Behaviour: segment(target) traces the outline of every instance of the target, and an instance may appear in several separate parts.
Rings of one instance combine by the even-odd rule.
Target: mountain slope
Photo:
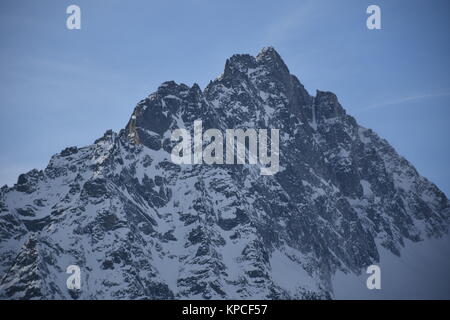
[[[433,184],[423,177],[385,141],[369,129],[361,127],[342,107],[333,93],[319,91],[311,97],[298,79],[291,74],[274,48],[264,48],[257,56],[235,55],[227,60],[223,74],[202,90],[195,84],[191,87],[171,81],[163,83],[157,91],[137,104],[126,127],[118,133],[108,131],[92,145],[81,148],[71,147],[52,157],[46,169],[21,175],[13,188],[3,187],[0,192],[0,297],[5,298],[86,299],[111,298],[128,299],[217,298],[294,298],[333,298],[332,277],[338,271],[359,274],[366,266],[378,261],[381,247],[399,255],[405,240],[418,241],[448,234],[450,207],[447,197]],[[280,130],[280,171],[272,176],[261,176],[257,165],[177,165],[171,162],[170,153],[175,143],[170,140],[172,130],[186,128],[192,132],[194,120],[202,120],[203,129],[276,128]],[[65,269],[72,263],[81,267],[82,286],[80,291],[67,290]]]

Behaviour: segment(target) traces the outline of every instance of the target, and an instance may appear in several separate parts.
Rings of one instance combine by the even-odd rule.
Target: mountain
[[[384,140],[371,130],[361,127],[341,106],[335,94],[321,91],[311,96],[273,48],[264,48],[256,57],[244,54],[234,55],[226,61],[224,72],[203,90],[196,84],[191,87],[171,81],[163,83],[156,91],[137,104],[126,127],[118,133],[108,131],[93,144],[82,148],[70,147],[53,156],[44,171],[34,170],[20,176],[13,187],[2,186],[0,193],[0,297],[4,299],[177,299],[187,298],[210,299],[234,298],[271,299],[325,299],[334,298],[332,280],[335,273],[361,274],[367,266],[378,262],[381,249],[400,255],[405,241],[417,242],[449,234],[450,201],[435,185],[422,176]],[[194,120],[202,120],[203,129],[280,129],[280,169],[275,175],[260,175],[259,165],[208,165],[204,164],[180,165],[171,162],[171,132],[182,127],[193,133]],[[66,267],[77,264],[81,271],[81,290],[68,289]]]

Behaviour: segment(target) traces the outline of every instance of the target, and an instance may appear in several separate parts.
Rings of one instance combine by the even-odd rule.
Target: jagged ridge
[[[331,279],[336,270],[359,273],[364,267],[377,261],[381,246],[399,255],[405,238],[415,241],[448,233],[449,200],[436,186],[424,178],[384,140],[371,131],[360,126],[342,107],[333,93],[317,91],[316,96],[310,96],[298,79],[292,75],[277,52],[271,47],[262,50],[257,56],[235,55],[226,61],[224,73],[202,91],[196,83],[191,87],[171,81],[163,83],[157,91],[138,103],[126,127],[117,134],[109,130],[92,145],[81,148],[71,147],[52,157],[46,169],[21,175],[13,187],[3,187],[0,192],[0,297],[5,298],[80,298],[161,299],[184,298],[333,298]],[[192,130],[193,121],[202,119],[204,128],[280,128],[280,172],[273,176],[260,176],[254,165],[205,165],[177,166],[170,161],[170,132],[178,127]],[[67,290],[65,268],[71,264],[80,265],[82,272],[82,290]]]

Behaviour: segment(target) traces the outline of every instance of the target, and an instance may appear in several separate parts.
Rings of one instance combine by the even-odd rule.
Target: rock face
[[[304,299],[333,298],[331,279],[337,270],[358,273],[379,259],[379,249],[384,247],[399,255],[405,239],[419,241],[448,233],[450,210],[449,200],[434,184],[418,174],[413,166],[373,132],[358,125],[354,118],[346,114],[334,93],[318,91],[311,97],[273,48],[265,48],[257,56],[235,55],[226,61],[224,73],[202,91],[198,85],[188,86],[170,81],[163,83],[157,91],[138,103],[126,127],[118,133],[108,131],[92,145],[81,148],[68,148],[53,156],[44,171],[33,170],[20,176],[16,185],[0,189],[0,297],[4,299],[128,299],[233,298]],[[171,162],[171,131],[179,127],[192,130],[194,120],[203,120],[203,128],[276,128],[280,130],[280,171],[273,176],[261,176],[256,165],[177,165]],[[66,284],[66,267],[75,264],[81,268],[81,290],[68,290]]]

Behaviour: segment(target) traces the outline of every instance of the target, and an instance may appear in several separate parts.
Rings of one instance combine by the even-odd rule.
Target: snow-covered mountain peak
[[[108,131],[91,145],[84,147],[70,147],[52,157],[46,170],[33,170],[20,176],[14,187],[0,188],[0,297],[5,298],[143,298],[160,299],[183,298],[333,298],[332,278],[337,271],[359,273],[366,267],[378,261],[382,249],[400,255],[405,241],[419,241],[448,234],[450,207],[448,199],[435,185],[423,177],[384,140],[368,129],[361,127],[342,107],[333,93],[320,91],[311,97],[296,77],[291,74],[274,48],[265,48],[255,57],[248,55],[234,55],[226,61],[224,74],[210,83],[203,92],[195,83],[192,87],[172,81],[165,82],[153,93],[136,105],[126,127],[118,133]],[[202,120],[204,129],[273,128],[280,130],[280,171],[272,176],[260,176],[253,165],[179,165],[172,163],[170,155],[173,145],[169,134],[177,128],[193,129],[194,120]],[[67,289],[65,268],[74,264],[80,267],[83,287],[78,291]]]

